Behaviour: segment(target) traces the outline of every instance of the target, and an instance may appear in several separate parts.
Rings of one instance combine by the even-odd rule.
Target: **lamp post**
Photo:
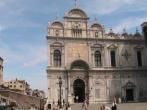
[[[62,108],[62,106],[61,101],[62,103],[61,98],[61,91],[62,83],[62,79],[63,78],[59,77],[59,86],[60,92],[59,103],[59,107]]]

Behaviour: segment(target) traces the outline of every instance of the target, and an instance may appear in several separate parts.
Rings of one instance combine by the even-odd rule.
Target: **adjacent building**
[[[25,94],[30,94],[30,89],[31,91],[30,86],[25,80],[20,80],[17,79],[13,80],[7,81],[3,83],[4,87],[6,87],[13,91],[18,92]]]
[[[147,22],[143,22],[145,23],[142,23],[141,27],[142,25],[142,27],[144,38],[145,38],[146,46],[147,48]]]
[[[110,102],[114,98],[120,98],[123,100],[134,102],[135,101],[147,101],[147,56],[146,37],[147,23],[142,24],[144,31],[145,35],[143,35],[137,31],[133,34],[128,34],[125,30],[120,34],[115,34],[111,29],[109,33],[105,33],[105,28],[97,21],[90,23],[89,20],[89,16],[81,9],[77,5],[65,14],[63,22],[57,19],[49,23],[48,30],[47,40],[48,48],[48,65],[47,69],[48,87],[48,103],[56,102],[63,99],[67,102],[73,103],[82,102],[86,100],[90,103],[99,103]]]
[[[43,98],[45,98],[45,92],[41,90],[36,89],[32,91],[32,96]]]

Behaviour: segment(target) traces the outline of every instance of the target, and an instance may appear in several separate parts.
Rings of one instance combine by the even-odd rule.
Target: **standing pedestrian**
[[[56,110],[56,106],[54,101],[53,100],[52,109],[52,110]]]
[[[75,97],[76,101],[77,103],[79,99],[79,97],[78,96]]]
[[[65,107],[65,100],[63,98],[63,107]]]

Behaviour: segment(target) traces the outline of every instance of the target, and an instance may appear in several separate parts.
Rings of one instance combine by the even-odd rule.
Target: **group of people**
[[[114,98],[113,101],[111,108],[105,105],[102,105],[100,108],[100,110],[117,110],[116,98]]]
[[[63,108],[67,107],[66,110],[68,109],[68,110],[72,109],[70,107],[70,103],[68,102],[69,103],[65,103],[64,99],[62,102],[58,101],[56,105],[54,101],[53,102],[51,108],[53,110],[60,110],[58,109]],[[61,103],[61,104],[60,105],[60,103]]]
[[[117,105],[115,101],[114,103],[113,101],[112,106],[111,108],[105,105],[102,105],[100,108],[100,110],[117,110]],[[85,100],[82,105],[82,110],[88,110],[88,104],[86,100]]]
[[[111,108],[105,105],[102,105],[100,108],[100,110],[117,110],[117,105],[115,101],[114,103],[113,101],[112,106]]]
[[[48,108],[51,108],[49,110],[60,110],[61,107],[62,109],[71,110],[71,106],[70,106],[70,103],[65,103],[64,99],[62,102],[58,101],[56,104],[53,100],[53,103],[51,104],[51,107]],[[100,110],[117,110],[117,104],[116,104],[116,100],[113,101],[112,106],[110,107],[103,104],[100,108]],[[83,102],[83,104],[82,104],[82,110],[88,110],[88,101],[86,100]],[[60,104],[60,103],[62,103]],[[62,106],[61,105],[62,105]],[[48,110],[48,109],[47,110]]]

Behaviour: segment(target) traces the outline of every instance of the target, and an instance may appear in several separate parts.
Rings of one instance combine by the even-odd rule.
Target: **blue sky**
[[[0,0],[0,54],[4,59],[4,80],[8,80],[17,78],[24,79],[30,84],[32,88],[37,88],[42,89],[46,91],[47,89],[47,76],[46,72],[47,62],[47,43],[46,39],[48,22],[49,22],[55,19],[58,14],[59,19],[63,20],[64,14],[70,10],[74,6],[75,2],[74,0]],[[136,28],[140,29],[140,24],[145,21],[147,21],[147,4],[146,0],[78,0],[78,3],[83,10],[87,13],[90,18],[90,23],[94,22],[96,17],[100,23],[104,26],[107,31],[111,28],[116,32],[121,33],[124,27],[130,33],[134,33]]]

